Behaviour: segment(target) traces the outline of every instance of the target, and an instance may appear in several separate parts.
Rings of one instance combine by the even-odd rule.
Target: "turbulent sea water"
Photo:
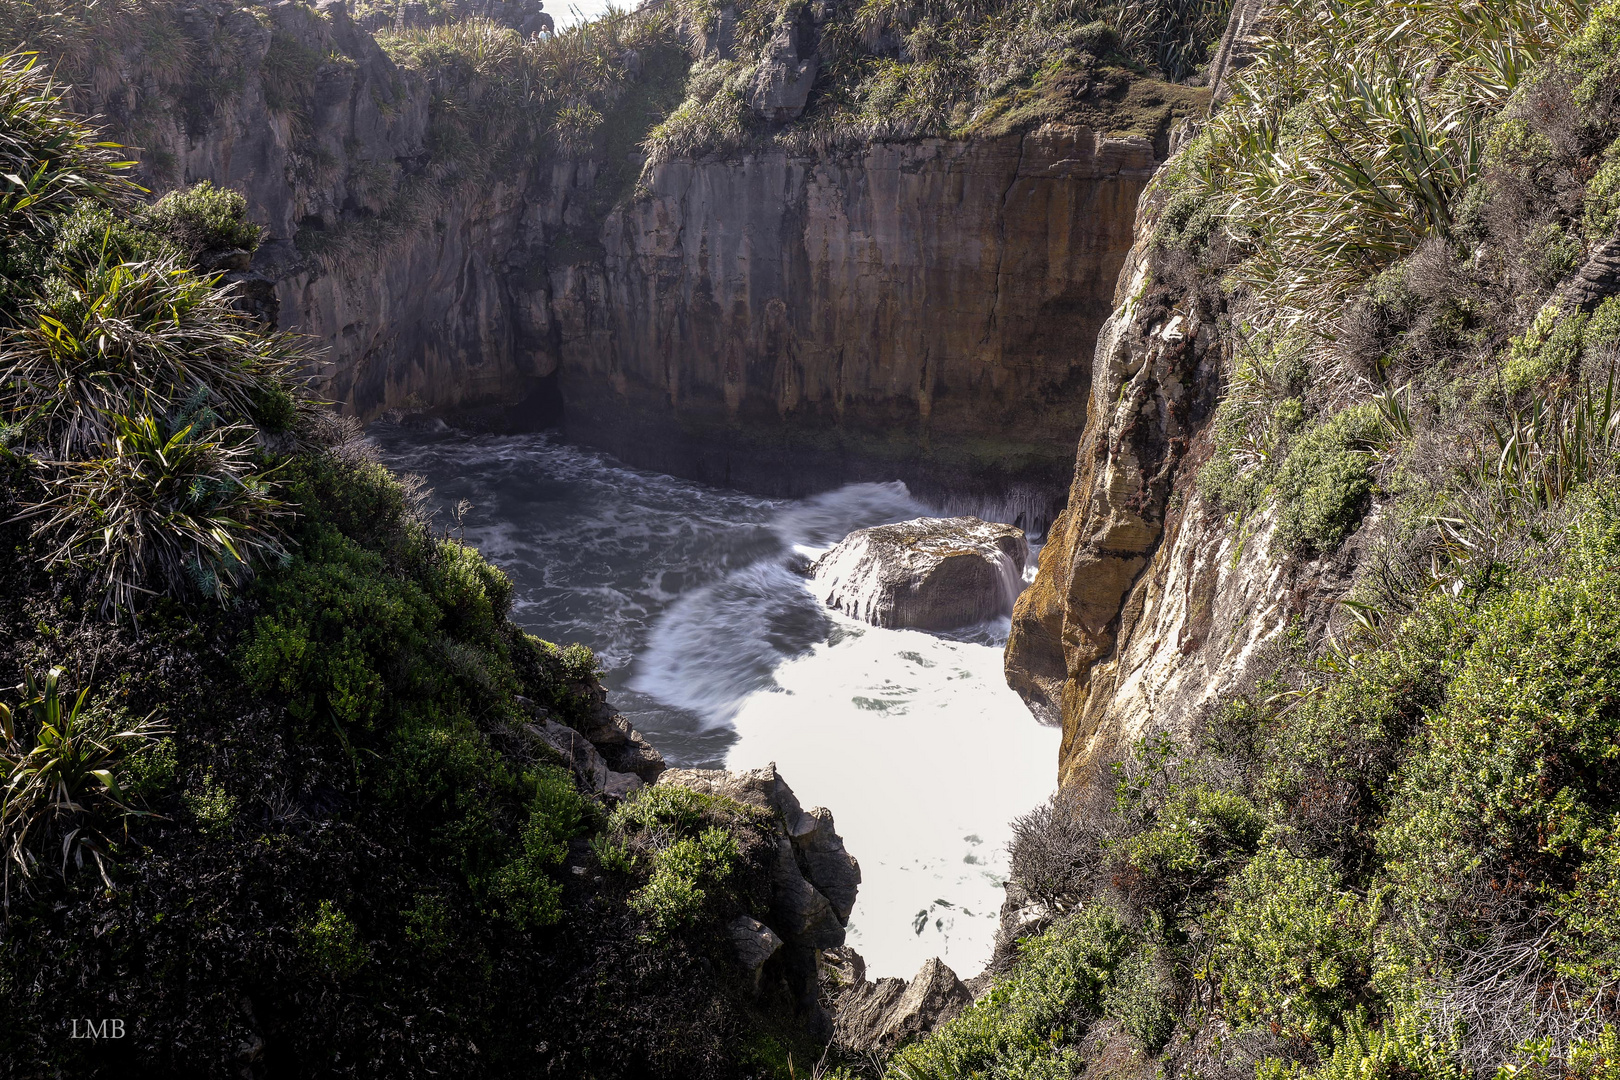
[[[426,478],[450,528],[450,507],[465,499],[464,536],[513,577],[515,621],[549,641],[586,643],[598,653],[613,702],[676,766],[747,769],[774,761],[805,806],[827,805],[864,875],[848,938],[867,960],[869,976],[911,976],[928,957],[940,956],[966,979],[989,960],[1006,870],[1010,820],[1046,798],[1054,782],[1058,731],[1038,725],[1003,681],[1001,649],[1009,626],[1004,619],[952,637],[875,628],[821,607],[800,572],[808,561],[856,528],[932,514],[898,483],[853,485],[804,500],[768,500],[625,467],[606,455],[560,443],[548,435],[487,436],[376,425],[370,431],[391,466]]]

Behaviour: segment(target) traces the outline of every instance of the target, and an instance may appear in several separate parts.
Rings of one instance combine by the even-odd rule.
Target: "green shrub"
[[[439,613],[418,583],[388,575],[383,557],[329,528],[309,536],[287,566],[269,575],[260,592],[262,606],[240,655],[244,678],[256,691],[284,696],[290,714],[306,723],[335,721],[345,727],[368,728],[384,716],[395,694],[432,696],[438,674],[426,663]]]
[[[230,189],[216,188],[206,180],[187,188],[171,192],[137,215],[135,220],[138,225],[166,239],[192,258],[206,253],[242,249],[251,252],[257,248],[262,232],[261,227],[247,220],[247,200],[241,193]]]
[[[1216,920],[1214,966],[1219,975],[1224,1014],[1237,1024],[1269,1026],[1308,1042],[1327,1044],[1365,991],[1371,972],[1369,913],[1364,904],[1345,888],[1327,859],[1299,859],[1278,848],[1266,848],[1233,880],[1226,908]]]
[[[1374,486],[1368,449],[1378,433],[1377,413],[1369,406],[1357,406],[1335,413],[1327,422],[1295,436],[1275,478],[1274,490],[1278,508],[1276,537],[1287,551],[1308,555],[1330,553],[1356,526],[1369,505]]]
[[[148,741],[130,751],[125,757],[123,787],[135,799],[151,800],[165,794],[174,786],[177,768],[175,741],[171,736]]]
[[[747,809],[732,800],[687,788],[670,785],[655,785],[639,791],[614,811],[609,824],[616,831],[670,831],[678,833],[689,833],[700,828],[715,814],[745,813]]]
[[[518,855],[494,872],[487,889],[500,914],[525,931],[555,924],[561,916],[561,887],[548,873],[567,856],[569,840],[579,833],[584,818],[584,803],[569,774],[559,769],[547,769],[535,774],[535,795],[530,815],[520,831]]]
[[[1071,1077],[1084,1063],[1074,1043],[1103,1008],[1104,994],[1122,960],[1132,951],[1130,934],[1111,907],[1095,903],[1043,934],[1022,944],[1017,968],[954,1019],[894,1057],[892,1065],[902,1075],[930,1078],[985,1076],[1022,1079]]]
[[[1177,1020],[1173,997],[1173,986],[1158,969],[1151,954],[1140,953],[1121,961],[1103,998],[1103,1013],[1119,1022],[1122,1029],[1139,1043],[1145,1053],[1152,1057],[1160,1053],[1174,1032]]]
[[[656,850],[652,857],[652,872],[648,883],[631,896],[630,906],[648,917],[657,935],[667,935],[680,927],[692,924],[701,914],[708,896],[705,888],[723,884],[735,868],[739,855],[736,839],[726,829],[710,826],[694,837],[684,837]]]
[[[1608,297],[1593,312],[1585,328],[1582,340],[1583,350],[1590,354],[1620,346],[1620,297]]]
[[[449,905],[440,897],[426,893],[418,894],[411,906],[401,909],[406,921],[405,939],[409,944],[427,956],[438,958],[446,956],[453,947],[453,927],[455,920]]]
[[[660,784],[641,788],[612,812],[602,835],[593,843],[600,861],[608,868],[630,874],[643,864],[649,868],[648,880],[631,895],[630,906],[647,917],[655,940],[667,938],[678,928],[696,923],[722,899],[749,899],[737,895],[735,875],[742,868],[744,845],[753,837],[768,835],[769,813],[725,797],[674,786]]]
[[[1403,1011],[1379,1024],[1372,1023],[1360,1012],[1350,1016],[1331,1056],[1317,1069],[1309,1070],[1274,1059],[1261,1062],[1257,1070],[1257,1080],[1366,1080],[1461,1080],[1468,1075],[1451,1054],[1451,1048],[1436,1036],[1433,1027],[1417,1012]]]
[[[1397,797],[1379,837],[1380,850],[1409,905],[1444,908],[1482,867],[1509,880],[1565,884],[1619,804],[1600,777],[1609,769],[1620,734],[1620,692],[1614,684],[1620,641],[1612,631],[1620,616],[1620,578],[1613,567],[1614,495],[1605,490],[1581,497],[1583,516],[1594,520],[1576,529],[1571,572],[1542,585],[1518,589],[1484,605],[1473,621],[1477,634],[1462,653],[1443,708],[1432,717],[1422,749],[1403,767]]]
[[[1620,143],[1610,147],[1601,166],[1586,186],[1583,213],[1583,230],[1589,242],[1597,244],[1614,235],[1620,228]]]
[[[299,949],[315,964],[339,978],[347,978],[359,972],[371,959],[370,951],[360,937],[358,929],[346,914],[330,900],[322,900],[313,914],[298,926]]]
[[[1150,828],[1118,841],[1116,856],[1127,866],[1147,879],[1150,888],[1181,897],[1224,876],[1254,852],[1265,822],[1255,806],[1242,795],[1195,783],[1174,788],[1152,815]]]
[[[196,789],[185,792],[182,799],[204,833],[216,834],[227,831],[235,820],[237,802],[216,778],[212,770],[207,770]]]
[[[1556,376],[1568,374],[1575,370],[1581,349],[1583,332],[1589,317],[1579,312],[1564,313],[1555,300],[1543,308],[1537,315],[1531,327],[1511,342],[1501,370],[1502,389],[1510,398],[1534,387],[1542,387]]]

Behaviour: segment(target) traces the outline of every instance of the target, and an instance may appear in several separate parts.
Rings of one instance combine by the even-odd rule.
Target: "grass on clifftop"
[[[682,0],[674,6],[678,26],[697,57],[680,107],[652,133],[646,145],[653,161],[774,144],[801,151],[928,136],[996,135],[1034,128],[1047,121],[1089,125],[1100,131],[1144,135],[1162,142],[1173,119],[1201,112],[1206,95],[1180,83],[1198,74],[1225,26],[1226,0],[1165,4],[1090,4],[1067,0],[1012,0],[988,4],[855,2],[850,0],[810,5],[761,0],[726,7],[703,0]],[[757,118],[749,103],[756,83],[771,67],[774,48],[790,36],[798,41],[798,59],[816,65],[805,114],[786,126]]]

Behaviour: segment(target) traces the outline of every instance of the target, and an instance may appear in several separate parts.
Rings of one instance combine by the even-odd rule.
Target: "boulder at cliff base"
[[[1011,613],[1030,551],[1023,532],[1015,526],[991,523],[972,517],[922,518],[854,531],[811,567],[812,587],[822,602],[853,617],[882,627],[945,630],[965,627]]]

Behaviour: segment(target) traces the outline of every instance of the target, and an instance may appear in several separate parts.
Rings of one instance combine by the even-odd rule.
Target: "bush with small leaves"
[[[1084,1063],[1075,1042],[1102,1010],[1105,994],[1120,964],[1131,951],[1131,934],[1110,906],[1095,903],[1022,945],[1017,968],[960,1014],[917,1043],[898,1052],[891,1065],[899,1075],[946,1080],[957,1077],[990,1076],[1020,1080],[1071,1077]]]
[[[299,946],[304,955],[320,968],[339,978],[347,978],[359,972],[371,959],[370,951],[361,938],[358,929],[345,912],[330,900],[322,900],[312,914],[298,928]]]
[[[736,840],[726,829],[710,826],[695,836],[683,837],[656,849],[651,858],[652,872],[649,881],[630,898],[630,906],[648,917],[655,935],[667,935],[696,921],[703,912],[709,889],[725,883],[740,856]]]
[[[1379,433],[1376,411],[1369,406],[1355,406],[1335,414],[1325,423],[1300,433],[1291,440],[1288,453],[1278,470],[1273,484],[1278,510],[1276,537],[1285,549],[1305,555],[1329,553],[1353,530],[1368,507],[1374,487],[1369,450]]]
[[[1329,861],[1299,859],[1278,848],[1267,848],[1233,879],[1230,898],[1217,921],[1214,967],[1219,974],[1224,1014],[1236,1024],[1276,1025],[1288,1036],[1326,1045],[1365,993],[1371,973],[1370,920],[1366,906],[1344,886]]]
[[[259,243],[263,229],[247,219],[247,200],[241,193],[227,188],[217,188],[206,180],[190,187],[169,193],[134,217],[137,224],[174,244],[191,260],[207,254],[236,250],[254,251]]]

